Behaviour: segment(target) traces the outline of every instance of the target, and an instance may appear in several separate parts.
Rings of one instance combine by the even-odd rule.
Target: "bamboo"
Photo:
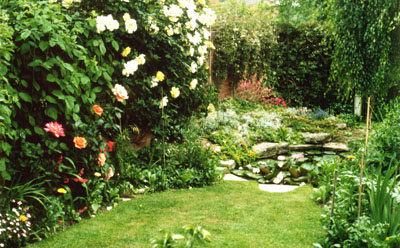
[[[337,184],[337,181],[338,171],[339,170],[335,169],[334,174],[334,186],[333,191],[332,204],[330,216],[330,222],[331,224],[333,214],[334,214],[335,197],[335,196]]]
[[[366,130],[365,145],[363,153],[361,157],[360,172],[359,194],[358,197],[358,208],[357,213],[358,219],[358,223],[359,225],[359,221],[361,209],[361,205],[362,187],[362,181],[364,166],[364,156],[366,155],[366,151],[368,143],[368,136],[370,120],[370,97],[368,98],[367,111],[366,126]]]
[[[165,123],[164,112],[164,106],[162,100],[163,102],[163,88],[161,88],[161,103],[162,119],[162,142],[163,158],[163,165],[165,169],[166,167],[165,150],[165,134],[164,127]]]

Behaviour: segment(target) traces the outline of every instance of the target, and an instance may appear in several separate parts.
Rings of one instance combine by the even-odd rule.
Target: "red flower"
[[[78,175],[79,175],[81,178],[84,172],[84,168],[83,167]]]
[[[79,214],[81,214],[87,210],[87,206],[86,206],[83,208],[78,210],[79,212]]]
[[[70,180],[69,178],[65,178],[64,180],[64,184],[68,184]]]
[[[62,126],[62,125],[56,122],[50,122],[46,124],[44,129],[46,132],[50,132],[54,134],[57,138],[61,136],[65,136],[63,127]]]
[[[63,156],[61,154],[58,161],[57,160],[57,165],[60,165],[61,164],[63,160]]]
[[[113,149],[113,145],[114,147],[115,142],[109,141],[107,143],[107,147],[109,147],[109,148],[110,153]]]

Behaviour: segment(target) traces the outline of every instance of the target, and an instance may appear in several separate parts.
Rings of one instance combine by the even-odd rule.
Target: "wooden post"
[[[367,111],[366,126],[366,130],[365,145],[363,153],[361,157],[360,172],[359,194],[358,197],[358,212],[357,210],[358,218],[358,225],[359,223],[360,214],[361,208],[361,204],[362,186],[362,181],[364,165],[364,156],[366,155],[366,151],[368,143],[368,136],[370,120],[370,97],[368,98]]]

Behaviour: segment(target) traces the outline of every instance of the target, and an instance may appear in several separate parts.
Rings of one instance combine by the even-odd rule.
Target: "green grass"
[[[201,225],[211,233],[213,241],[206,247],[253,247],[257,248],[266,247],[302,247],[310,247],[324,235],[319,221],[321,210],[310,198],[312,191],[311,186],[304,186],[287,193],[270,193],[259,190],[256,182],[228,182],[219,185],[187,190],[170,191],[141,196],[128,202],[123,202],[113,209],[90,219],[84,220],[62,232],[58,233],[47,239],[30,246],[35,248],[56,247],[97,247],[150,247],[149,239],[161,236],[159,232],[160,228],[174,232],[179,232],[181,227],[186,224]]]

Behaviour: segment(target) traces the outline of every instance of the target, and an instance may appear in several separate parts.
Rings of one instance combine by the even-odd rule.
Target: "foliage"
[[[164,230],[159,231],[163,234],[161,239],[151,239],[152,248],[164,248],[183,247],[187,247],[189,248],[194,247],[195,242],[200,243],[211,242],[211,234],[207,230],[200,226],[186,225],[182,227],[184,234],[177,234],[169,233]]]
[[[268,64],[265,63],[264,53],[262,53],[264,46],[268,46],[275,42],[272,26],[272,11],[265,10],[262,3],[256,9],[246,5],[245,1],[238,1],[232,0],[218,6],[219,13],[215,33],[213,39],[216,49],[214,53],[212,66],[215,79],[223,79],[228,78],[236,82],[244,77],[256,74],[263,76],[266,72]]]
[[[389,0],[369,2],[360,2],[356,4],[354,2],[345,0],[330,0],[328,3],[328,22],[331,32],[331,37],[334,43],[334,48],[332,56],[331,78],[335,83],[332,87],[340,87],[341,91],[345,96],[349,96],[353,93],[369,96],[374,95],[378,97],[386,96],[391,86],[391,82],[386,81],[385,77],[390,67],[391,34],[400,13],[398,2]]]
[[[371,138],[369,142],[368,151],[366,159],[371,166],[377,168],[381,164],[385,167],[390,164],[391,160],[398,161],[400,158],[399,150],[400,148],[399,138],[400,124],[399,125],[400,117],[400,113],[399,108],[400,104],[397,98],[392,103],[387,106],[388,111],[384,118],[383,122],[375,128],[376,132]]]
[[[210,102],[216,99],[214,87],[207,83],[206,55],[212,46],[208,29],[215,19],[213,12],[202,1],[188,2],[186,6],[178,7],[178,1],[100,1],[89,0],[73,1],[0,0],[0,119],[0,185],[1,205],[9,206],[12,199],[19,200],[31,207],[35,237],[31,236],[26,239],[38,239],[59,229],[64,223],[68,224],[95,213],[102,207],[116,203],[124,193],[132,193],[132,184],[120,180],[120,175],[132,173],[131,168],[119,163],[114,144],[124,131],[134,126],[141,134],[154,133],[156,137],[165,136],[171,141],[176,141],[193,113],[205,110]],[[213,163],[204,159],[207,154],[200,150],[199,145],[185,146],[181,138],[179,152],[187,152],[188,146],[193,157],[184,159],[176,155],[169,160],[177,159],[183,169],[179,175],[179,182],[172,181],[169,186],[158,186],[158,190],[189,185],[201,185],[214,182],[216,176]],[[168,169],[157,166],[157,173],[166,179]],[[161,158],[161,149],[157,148],[157,159]],[[203,160],[197,165],[198,157]]]

